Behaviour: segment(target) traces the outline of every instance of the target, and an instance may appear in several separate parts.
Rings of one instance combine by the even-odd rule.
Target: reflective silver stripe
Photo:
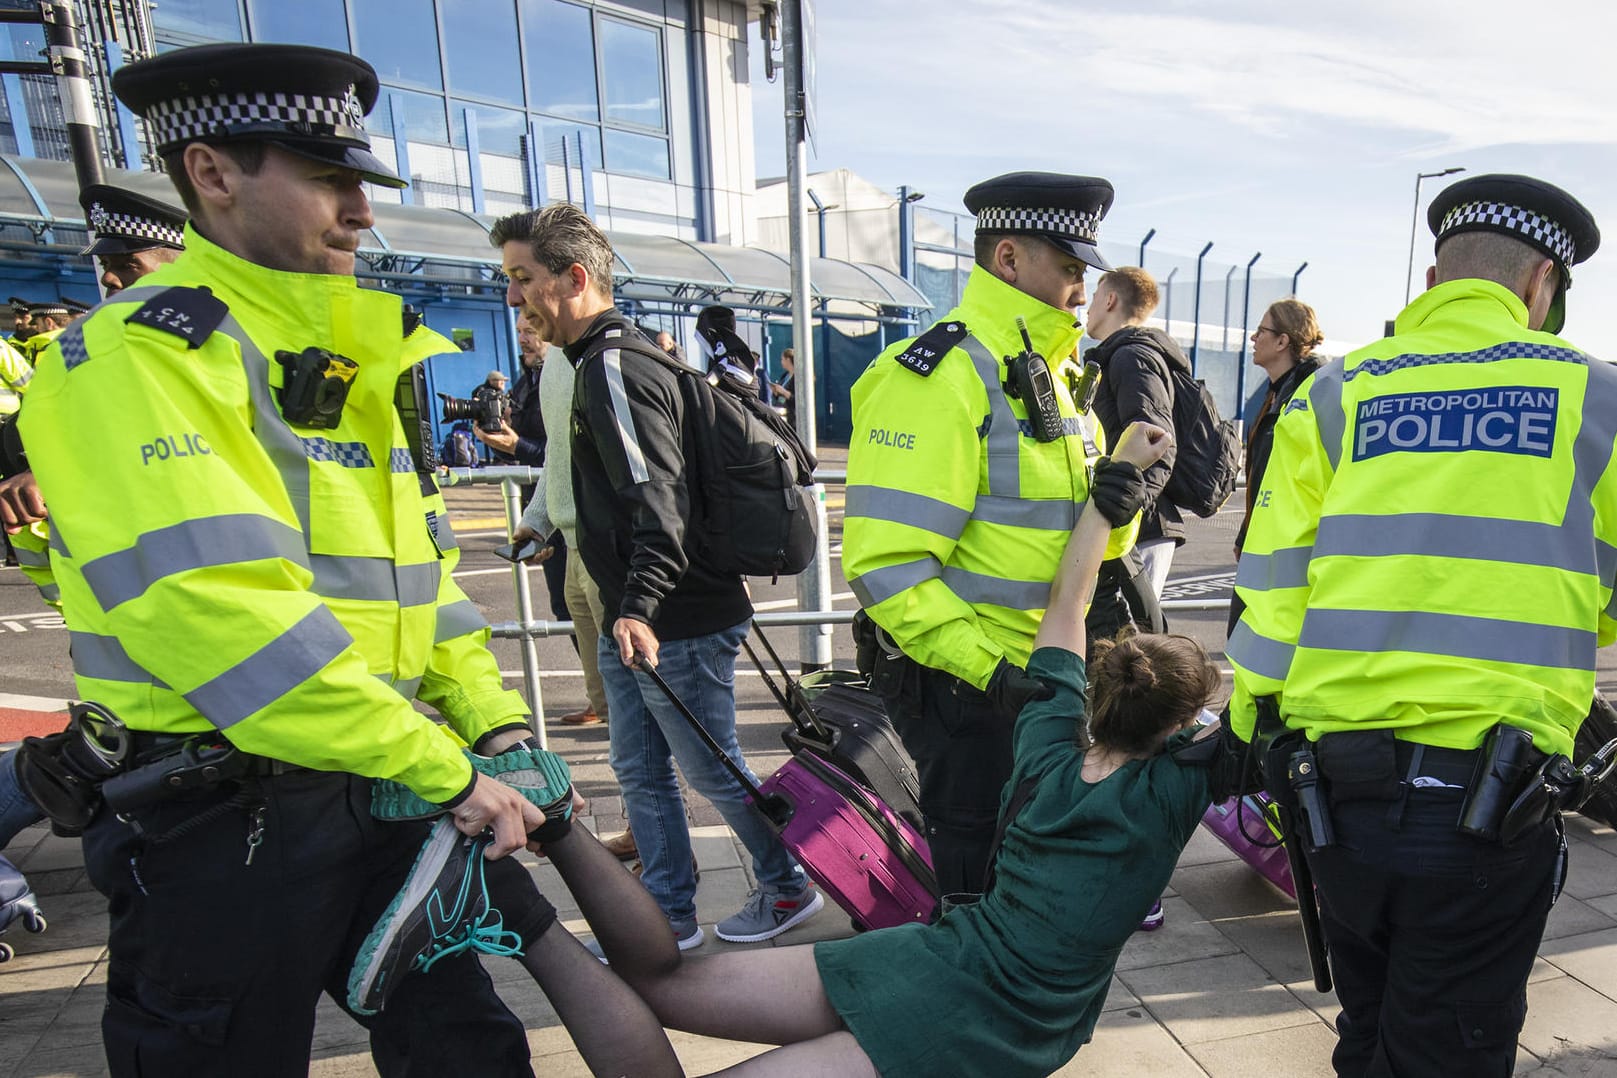
[[[421,676],[393,682],[392,687],[399,695],[408,700],[415,700],[422,680]]]
[[[989,489],[991,494],[1013,498],[1020,496],[1020,433],[1017,420],[1005,396],[1000,372],[1001,364],[974,336],[968,335],[959,345],[971,358],[984,387],[989,405],[989,413],[986,437]]]
[[[183,696],[187,702],[219,729],[225,729],[267,707],[324,669],[352,643],[352,638],[327,607],[320,606],[272,641],[231,668]]]
[[[302,439],[287,425],[273,398],[269,378],[269,361],[233,316],[228,315],[218,328],[238,343],[255,418],[254,434],[279,473],[305,538],[310,534],[310,485],[309,466]]]
[[[1283,681],[1287,678],[1295,650],[1293,646],[1258,634],[1242,620],[1231,635],[1225,650],[1226,656],[1234,662],[1258,675],[1272,680]]]
[[[303,536],[284,524],[256,514],[233,514],[193,519],[139,535],[132,547],[85,562],[81,574],[104,611],[143,595],[152,585],[167,577],[195,569],[281,557],[301,565],[307,564]]]
[[[48,603],[55,603],[60,601],[60,586],[54,582],[37,586],[42,599]]]
[[[437,613],[434,643],[439,644],[461,636],[488,628],[488,623],[474,603],[469,600],[461,600],[437,608]]]
[[[70,630],[70,653],[75,673],[79,676],[109,681],[161,685],[148,671],[134,662],[117,638]]]
[[[1390,556],[1407,555],[1472,559],[1495,562],[1542,566],[1579,573],[1596,573],[1598,556],[1587,529],[1572,529],[1564,525],[1473,516],[1411,513],[1381,516],[1346,514],[1321,517],[1314,546],[1315,556]]]
[[[1243,551],[1239,560],[1235,586],[1255,591],[1265,591],[1306,586],[1308,582],[1308,568],[1316,547],[1293,547],[1275,551],[1267,556]]]
[[[1039,500],[1003,497],[992,495],[979,495],[972,511],[971,518],[981,522],[1036,529],[1063,531],[1071,531],[1086,504],[1068,499]]]
[[[314,575],[313,592],[326,598],[398,603],[402,608],[436,602],[441,570],[437,562],[401,566],[387,558],[329,555],[309,555],[309,563]]]
[[[1343,399],[1343,363],[1337,362],[1323,364],[1312,376],[1313,381],[1307,396],[1314,413],[1316,429],[1333,472],[1338,468],[1346,429],[1345,410]]]
[[[935,557],[927,556],[917,560],[873,569],[847,582],[864,608],[871,607],[927,580],[938,578],[942,573],[941,565]]]
[[[27,386],[33,377],[34,371],[30,368],[24,365],[18,375],[15,379],[7,379],[13,387],[20,390]]]
[[[850,485],[846,488],[845,505],[845,518],[858,518],[887,521],[915,527],[953,540],[959,538],[972,514],[966,510],[943,501],[905,490],[865,485]]]
[[[944,567],[942,574],[943,582],[957,597],[970,604],[995,605],[1022,610],[1038,610],[1048,607],[1051,587],[1050,582],[1024,581],[999,578],[951,567]]]
[[[649,474],[628,403],[621,362],[621,349],[609,348],[601,353],[615,425],[629,467],[631,480],[636,483],[646,483],[649,479]],[[609,331],[609,336],[621,336],[621,331]]]
[[[48,541],[50,549],[63,556],[70,559],[71,555],[58,528],[51,528]]]
[[[1563,669],[1594,669],[1597,634],[1587,630],[1498,619],[1420,611],[1371,611],[1316,609],[1307,610],[1299,640],[1301,647],[1347,651],[1376,652],[1399,651]]]
[[[448,512],[438,513],[429,510],[427,514],[428,527],[440,552],[445,553],[454,549],[458,549],[458,540],[453,529]]]
[[[1596,485],[1612,460],[1614,444],[1617,440],[1617,370],[1605,363],[1593,362],[1588,365],[1583,406],[1579,418],[1580,426],[1573,445],[1574,477],[1568,516],[1572,517],[1574,509],[1586,514],[1583,519],[1592,524],[1592,507],[1586,504],[1592,499]],[[1603,582],[1612,583],[1608,576]]]
[[[13,544],[13,550],[19,566],[27,568],[49,568],[49,551],[35,550]]]

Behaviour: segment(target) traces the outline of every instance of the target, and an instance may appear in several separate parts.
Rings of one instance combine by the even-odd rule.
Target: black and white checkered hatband
[[[110,211],[98,201],[91,204],[88,216],[90,226],[99,238],[111,236],[131,240],[184,248],[183,230],[161,221],[134,214]]]
[[[1507,203],[1495,201],[1473,201],[1457,205],[1444,216],[1438,235],[1440,239],[1454,230],[1467,226],[1483,225],[1489,228],[1514,231],[1552,254],[1565,269],[1576,262],[1576,246],[1569,232],[1556,222],[1533,211]]]
[[[980,232],[1054,234],[1088,244],[1096,244],[1101,215],[1068,209],[1019,207],[985,207],[977,213],[976,229]]]
[[[291,93],[247,92],[191,96],[155,103],[146,113],[160,152],[191,140],[245,135],[276,136],[347,140],[369,148],[370,143],[364,128],[364,109],[352,84],[341,97]]]

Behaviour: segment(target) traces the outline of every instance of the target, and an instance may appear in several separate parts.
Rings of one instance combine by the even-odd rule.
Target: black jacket
[[[1147,421],[1173,433],[1174,391],[1167,364],[1175,364],[1188,374],[1191,368],[1176,342],[1168,334],[1154,328],[1126,327],[1115,332],[1086,353],[1084,358],[1098,363],[1103,373],[1093,408],[1110,445],[1115,445],[1130,422]],[[1171,476],[1176,451],[1170,448],[1161,461],[1147,470],[1145,476],[1148,499],[1143,510],[1138,540],[1172,539],[1180,546],[1186,540],[1183,519],[1176,505],[1158,497]]]
[[[523,365],[510,394],[509,424],[519,437],[513,456],[518,464],[536,467],[544,465],[547,436],[540,407],[539,390],[540,368]]]
[[[1303,381],[1318,369],[1320,363],[1310,356],[1300,361],[1270,385],[1248,437],[1245,468],[1246,480],[1246,509],[1235,540],[1236,547],[1243,547],[1251,516],[1255,494],[1260,488],[1272,450],[1275,424],[1287,404]]]
[[[717,573],[693,556],[685,540],[691,518],[690,469],[693,441],[685,427],[685,399],[676,370],[639,352],[597,346],[613,336],[641,335],[631,322],[614,309],[600,315],[580,339],[563,350],[576,369],[571,434],[573,480],[578,519],[579,552],[590,575],[600,589],[607,617],[604,634],[619,616],[647,622],[662,640],[683,639],[710,634],[748,620],[753,611],[741,576]]]

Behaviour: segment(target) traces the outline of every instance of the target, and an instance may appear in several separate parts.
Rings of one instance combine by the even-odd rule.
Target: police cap
[[[1571,285],[1570,267],[1588,259],[1599,246],[1600,236],[1594,217],[1577,199],[1555,185],[1527,176],[1508,174],[1485,174],[1461,180],[1440,192],[1429,207],[1428,220],[1439,250],[1448,237],[1474,231],[1494,232],[1515,238],[1553,259],[1562,282],[1543,327],[1550,332],[1558,332],[1564,323],[1565,292]]]
[[[105,255],[131,253],[158,247],[184,249],[183,230],[187,215],[166,204],[127,189],[105,184],[86,186],[80,193],[80,204],[84,208],[88,224],[97,238],[83,253],[93,255]]]
[[[377,101],[378,82],[373,68],[366,61],[346,53],[303,45],[221,43],[179,49],[125,66],[113,74],[112,85],[117,98],[148,121],[159,154],[168,153],[192,142],[267,141],[296,154],[353,169],[370,182],[389,187],[407,186],[371,150],[363,119]]]
[[[28,305],[29,314],[36,316],[41,315],[56,317],[68,317],[69,309],[64,301],[58,299],[36,302]]]
[[[30,308],[30,302],[19,297],[14,296],[8,298],[7,303],[14,315],[20,316],[28,313]]]
[[[1096,247],[1099,225],[1113,202],[1114,189],[1104,178],[1037,172],[1016,172],[983,181],[968,189],[964,199],[967,209],[976,216],[976,229],[979,233],[1042,236],[1067,253],[1102,271],[1113,269]]]

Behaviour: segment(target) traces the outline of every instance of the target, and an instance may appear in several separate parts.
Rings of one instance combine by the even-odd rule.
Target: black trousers
[[[542,564],[552,616],[558,620],[570,620],[571,616],[565,600],[566,560],[569,553],[563,534],[558,530],[550,538],[556,549],[554,554]],[[538,484],[527,484],[520,487],[520,499],[525,508],[532,499]],[[578,644],[575,638],[573,644],[576,652]]]
[[[265,806],[263,841],[247,866],[248,813],[235,808],[163,845],[142,842],[133,827],[101,812],[83,837],[90,881],[108,898],[110,915],[108,993],[102,1033],[114,1078],[191,1078],[307,1075],[317,1000],[324,991],[342,1004],[348,976],[359,945],[396,894],[427,834],[427,823],[378,823],[369,816],[369,781],[345,774],[303,771],[260,780]],[[355,1018],[370,1031],[373,1060],[385,1078],[468,1074],[531,1077],[525,1026],[500,1002],[476,957],[466,953],[403,979],[380,1015]],[[509,928],[530,944],[554,922],[554,912],[521,866],[508,857],[486,865],[488,883]],[[166,802],[136,815],[147,835],[160,835],[225,798],[214,792]]]
[[[993,709],[982,691],[947,674],[904,659],[880,663],[876,681],[895,728],[917,767],[921,808],[927,827],[927,837],[942,895],[983,892],[987,862],[996,828],[1001,793],[1012,772],[1012,722]]]
[[[1511,1074],[1526,1010],[1526,982],[1543,932],[1561,865],[1562,844],[1557,822],[1546,823],[1508,850],[1455,831],[1464,791],[1444,788],[1413,789],[1399,818],[1394,802],[1363,799],[1331,805],[1337,844],[1308,856],[1320,897],[1322,921],[1342,1012],[1336,1022],[1340,1038],[1332,1060],[1339,1076],[1465,1076],[1469,1078]]]

